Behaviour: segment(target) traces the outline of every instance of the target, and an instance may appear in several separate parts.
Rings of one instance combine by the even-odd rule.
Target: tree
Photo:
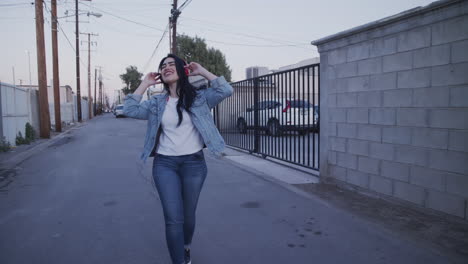
[[[231,81],[231,70],[229,66],[226,61],[224,54],[220,50],[213,48],[208,48],[206,44],[204,39],[197,37],[193,38],[189,36],[185,35],[177,35],[177,55],[182,58],[189,62],[193,61],[199,63],[212,73],[219,76],[224,76],[227,81]]]
[[[126,69],[126,73],[120,75],[121,80],[126,84],[126,87],[123,87],[122,90],[125,94],[132,93],[137,89],[141,82],[141,77],[144,75],[138,71],[136,66],[128,66]]]

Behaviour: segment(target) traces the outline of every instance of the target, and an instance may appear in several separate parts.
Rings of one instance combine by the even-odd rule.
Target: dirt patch
[[[260,206],[261,205],[257,202],[253,201],[249,202],[246,202],[240,205],[243,208],[259,208]]]
[[[294,186],[304,191],[314,194],[343,209],[372,222],[400,235],[425,244],[451,257],[454,261],[462,263],[468,263],[468,222],[458,218],[422,208],[413,207],[377,197],[372,197],[353,190],[342,188],[335,184],[331,183],[321,183],[319,184],[298,184]]]
[[[52,144],[47,147],[49,148],[56,148],[69,143],[71,142],[73,138],[71,136],[67,136],[67,137],[62,138],[58,140]]]
[[[10,184],[13,182],[13,179],[16,175],[16,170],[10,169],[0,169],[0,191],[5,191],[4,189]]]

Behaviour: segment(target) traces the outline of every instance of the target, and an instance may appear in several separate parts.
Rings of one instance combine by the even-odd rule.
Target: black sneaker
[[[185,252],[185,257],[184,255],[185,260],[185,264],[191,264],[191,262],[190,249],[186,249],[184,250]]]

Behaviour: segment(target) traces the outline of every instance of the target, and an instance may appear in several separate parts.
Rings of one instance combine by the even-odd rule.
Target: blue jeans
[[[173,264],[184,264],[184,245],[191,245],[195,227],[195,213],[200,193],[207,174],[207,168],[203,152],[201,149],[199,152],[190,155],[172,156],[157,154],[154,159],[153,164],[153,178],[160,198],[164,213],[166,232],[166,238],[167,244]]]

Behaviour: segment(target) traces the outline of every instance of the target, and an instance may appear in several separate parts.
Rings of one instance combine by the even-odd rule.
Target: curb
[[[0,162],[0,171],[5,170],[5,171],[13,169],[26,160],[41,151],[47,148],[72,132],[86,125],[85,123],[81,123],[83,124],[78,124],[67,130],[31,148],[14,155],[7,159]]]
[[[222,157],[234,163],[238,163],[244,167],[254,171],[258,174],[262,174],[266,176],[291,185],[297,184],[316,183],[320,182],[319,172],[282,161],[277,160],[273,158],[264,158],[259,155],[251,154],[246,151],[230,146],[225,146],[227,150]]]

